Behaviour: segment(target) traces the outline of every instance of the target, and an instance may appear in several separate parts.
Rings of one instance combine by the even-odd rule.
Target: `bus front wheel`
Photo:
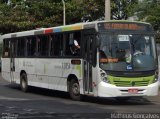
[[[27,77],[26,73],[22,73],[24,74],[21,74],[20,81],[21,90],[24,92],[27,92],[28,88]]]
[[[70,97],[74,100],[79,101],[81,96],[80,95],[80,88],[79,84],[77,80],[71,80],[69,84],[69,91]]]

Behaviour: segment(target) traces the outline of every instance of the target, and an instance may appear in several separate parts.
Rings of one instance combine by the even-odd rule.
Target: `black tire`
[[[22,73],[20,77],[20,85],[21,89],[23,92],[27,92],[28,90],[28,86],[27,77],[26,73]]]
[[[77,101],[81,100],[80,89],[78,81],[77,81],[73,79],[72,79],[69,84],[69,92],[70,96],[73,100]]]

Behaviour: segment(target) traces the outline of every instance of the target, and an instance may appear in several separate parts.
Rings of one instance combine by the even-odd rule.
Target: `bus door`
[[[85,94],[91,94],[93,93],[92,80],[92,51],[93,41],[94,35],[90,34],[92,35],[88,35],[88,34],[84,36],[84,42],[85,40],[84,45],[84,82]]]
[[[16,43],[14,41],[14,40],[9,43],[11,43],[10,46],[10,71],[11,83],[14,83],[15,81],[14,75],[15,73],[15,50],[16,46],[15,45]]]

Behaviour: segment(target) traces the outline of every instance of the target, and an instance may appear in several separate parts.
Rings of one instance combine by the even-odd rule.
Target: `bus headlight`
[[[154,83],[158,81],[158,74],[157,76],[155,75],[153,82]]]
[[[155,72],[155,76],[153,82],[153,83],[157,82],[159,77],[158,75],[158,71]]]
[[[110,82],[107,77],[103,77],[102,80],[103,81],[107,83],[111,83]]]
[[[155,77],[153,81],[153,83],[157,82],[158,80],[159,79]]]
[[[101,77],[104,77],[106,74],[105,73],[101,73]]]
[[[100,73],[102,81],[108,83],[110,83],[109,79],[107,78],[107,74],[105,72],[101,72],[101,75]]]

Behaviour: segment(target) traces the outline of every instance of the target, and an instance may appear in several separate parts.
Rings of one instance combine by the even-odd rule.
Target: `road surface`
[[[129,116],[127,118],[131,117],[131,118],[139,116],[140,115],[136,115],[137,113],[144,114],[154,114],[150,116],[155,116],[155,118],[160,118],[160,115],[157,113],[160,113],[160,95],[154,97],[134,98],[125,102],[119,102],[116,100],[112,98],[101,98],[85,97],[83,101],[72,101],[69,97],[68,93],[63,92],[44,89],[31,87],[28,93],[25,93],[21,91],[19,85],[12,84],[12,85],[5,81],[0,76],[0,118],[4,119],[8,118],[7,117],[11,119],[24,118],[30,119],[39,118],[46,119],[44,118],[64,119],[68,118],[69,119],[71,118],[80,119],[83,117],[83,119],[93,118],[91,119],[108,118],[116,118]],[[131,115],[123,115],[121,114],[133,114]]]

